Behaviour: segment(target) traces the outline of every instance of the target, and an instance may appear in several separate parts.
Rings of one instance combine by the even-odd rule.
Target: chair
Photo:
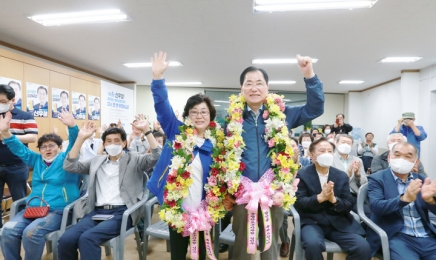
[[[301,243],[301,220],[299,215],[293,205],[290,211],[293,217],[294,225],[294,229],[291,240],[290,249],[289,260],[293,260],[294,250],[296,256],[296,260],[304,260],[304,250]],[[327,256],[327,260],[333,260],[334,253],[339,253],[344,252],[339,246],[338,244],[327,239],[323,239],[326,247]],[[350,212],[354,217],[360,224],[360,220],[358,215],[351,211]]]
[[[364,204],[367,199],[368,193],[368,184],[366,183],[359,188],[357,199],[357,206],[358,214],[361,220],[370,228],[380,236],[382,248],[382,255],[378,252],[375,256],[380,259],[390,259],[389,240],[387,235],[385,231],[379,227],[371,220],[365,215],[364,210]]]
[[[151,222],[152,215],[154,206],[154,204],[158,202],[157,198],[154,197],[147,201],[145,205],[146,209],[144,225],[143,238],[142,253],[143,251],[143,259],[146,260],[148,248],[148,236],[156,237],[158,238],[167,240],[167,252],[170,252],[170,246],[169,239],[170,241],[169,229],[168,224],[163,221],[159,221],[153,224]]]
[[[53,259],[56,260],[58,259],[57,248],[57,244],[60,237],[65,231],[67,227],[70,211],[73,211],[76,200],[65,207],[63,213],[60,230],[55,231],[47,234],[45,236],[46,243],[47,253],[49,253],[53,252]],[[12,203],[10,211],[10,219],[11,219],[17,214],[20,207],[20,206],[24,206],[26,204],[25,199],[27,198],[23,198],[21,199],[16,201]]]
[[[214,252],[216,257],[218,258],[219,256],[219,247],[220,243],[226,244],[229,245],[228,254],[228,259],[233,259],[233,246],[235,242],[235,235],[233,232],[232,228],[232,224],[230,224],[226,227],[224,231],[221,232],[221,219],[218,224],[215,225],[215,231],[214,248]]]

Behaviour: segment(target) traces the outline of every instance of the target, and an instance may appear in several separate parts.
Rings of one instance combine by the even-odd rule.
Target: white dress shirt
[[[195,210],[200,204],[202,199],[203,189],[204,189],[203,184],[203,170],[200,158],[200,153],[197,154],[191,164],[193,173],[191,177],[193,181],[189,188],[189,195],[184,199],[182,204],[184,209],[190,209]],[[200,148],[204,143],[205,139],[196,136],[196,145]]]
[[[120,195],[119,174],[119,159],[116,161],[111,161],[108,156],[107,160],[103,163],[97,171],[96,178],[96,206],[113,205],[125,205],[125,203],[122,199]]]

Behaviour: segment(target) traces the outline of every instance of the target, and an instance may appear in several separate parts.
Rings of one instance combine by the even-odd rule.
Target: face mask
[[[112,145],[105,146],[106,152],[111,156],[116,156],[120,154],[122,150],[122,146],[120,145],[110,144]]]
[[[329,129],[325,129],[325,131],[324,131],[326,135],[330,134],[331,132],[331,130]]]
[[[351,151],[351,146],[347,144],[341,144],[337,146],[337,148],[339,152],[339,153],[344,154],[349,154]]]
[[[316,160],[321,167],[328,167],[332,166],[333,162],[334,159],[333,154],[328,153],[324,153],[320,155],[318,155]]]
[[[54,161],[59,154],[58,154],[53,157],[49,159],[47,159],[43,157],[44,161],[48,163],[50,163]]]
[[[401,158],[397,159],[390,159],[390,160],[389,164],[393,172],[395,172],[401,174],[406,174],[410,173],[414,166],[416,162],[411,162]]]
[[[388,145],[389,147],[389,151],[392,151],[393,147],[399,142],[396,142],[392,143]]]
[[[303,148],[308,148],[310,146],[311,142],[309,141],[302,141],[301,146],[302,144]]]
[[[331,138],[327,140],[331,143],[334,143],[334,139],[332,138]]]
[[[10,107],[10,103],[6,103],[8,104],[0,104],[0,114],[5,113],[8,111],[9,111]]]

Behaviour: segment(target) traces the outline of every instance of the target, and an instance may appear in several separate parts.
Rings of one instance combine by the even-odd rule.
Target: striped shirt
[[[403,213],[404,225],[401,231],[402,233],[410,236],[419,237],[429,237],[429,234],[423,224],[421,217],[416,209],[414,201],[403,207]],[[409,182],[415,178],[410,173],[406,182],[399,178],[392,172],[392,174],[397,184],[397,188],[400,195],[405,193],[408,185],[411,183]],[[417,195],[420,196],[420,194]]]
[[[10,125],[10,132],[14,135],[18,136],[28,134],[38,134],[37,124],[32,114],[25,112],[14,107],[14,109],[10,111],[12,115],[12,119]],[[6,145],[0,142],[0,165],[13,165],[22,163],[21,159],[13,154]]]

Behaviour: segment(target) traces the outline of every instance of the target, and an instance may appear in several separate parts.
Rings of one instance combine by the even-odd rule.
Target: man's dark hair
[[[120,134],[122,141],[126,141],[127,137],[127,135],[124,129],[115,127],[110,127],[103,133],[101,137],[104,143],[107,135],[116,134]]]
[[[316,140],[311,143],[309,147],[309,151],[310,153],[314,152],[314,150],[317,145],[318,144],[322,142],[326,142],[330,144],[332,147],[334,152],[335,150],[335,145],[327,140],[325,137],[323,137],[321,138]]]
[[[47,95],[48,93],[48,92],[46,88],[42,86],[41,86],[37,88],[37,91],[38,93],[40,89],[43,89],[46,93]]]
[[[336,117],[340,115],[342,115],[343,119],[345,119],[345,118],[344,114],[340,113],[336,115]]]
[[[152,133],[155,138],[162,137],[163,137],[163,142],[165,145],[166,139],[166,138],[165,134],[161,133],[163,132],[157,131],[155,131]]]
[[[68,94],[66,91],[62,91],[60,94],[60,98],[64,93],[67,97],[67,99],[69,95]]]
[[[245,79],[246,74],[250,72],[256,71],[260,71],[262,73],[266,83],[268,85],[269,80],[268,75],[265,70],[261,68],[257,68],[253,66],[250,66],[243,71],[240,76],[240,86],[242,86]]]
[[[14,98],[15,96],[15,92],[13,88],[9,86],[4,84],[0,84],[0,94],[2,94],[6,95],[7,99],[10,100]]]
[[[292,140],[295,141],[296,144],[299,145],[299,140],[297,138],[293,137],[288,137]]]
[[[318,133],[319,131],[319,129],[318,128],[314,128],[310,130],[312,131],[309,133],[314,134],[313,132],[316,130]]]
[[[110,123],[109,126],[109,128],[117,128],[118,127],[117,123]]]
[[[95,97],[94,99],[94,103],[97,99],[99,101],[101,100],[97,97]]]
[[[78,98],[80,101],[80,97],[83,97],[86,102],[86,97],[84,95],[80,94]]]
[[[368,134],[374,135],[373,136],[375,135],[371,132],[369,132],[365,134],[365,138]]]
[[[205,102],[209,110],[210,116],[210,121],[214,120],[216,116],[216,111],[215,107],[213,103],[209,97],[201,93],[200,93],[190,97],[187,101],[183,112],[183,118],[188,117],[189,113],[190,110],[195,106],[201,103]]]
[[[10,81],[8,84],[8,86],[11,86],[11,84],[15,84],[18,85],[20,91],[21,89],[21,84],[15,81]]]
[[[45,134],[39,138],[37,144],[37,148],[40,148],[44,142],[52,141],[58,145],[59,146],[61,146],[63,141],[61,137],[59,135],[52,133],[48,133],[50,134]]]
[[[303,137],[310,137],[310,138],[313,143],[314,138],[315,137],[311,134],[307,132],[302,133],[299,137],[299,142],[301,145]]]

